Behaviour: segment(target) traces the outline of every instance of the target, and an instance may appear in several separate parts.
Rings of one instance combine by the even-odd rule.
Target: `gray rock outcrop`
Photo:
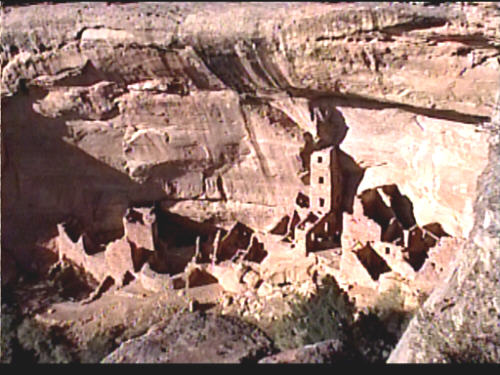
[[[168,322],[158,324],[150,328],[146,334],[137,338],[122,343],[120,347],[103,359],[101,363],[250,363],[273,353],[272,343],[266,336],[255,327],[234,318],[196,312],[197,313],[178,313]]]

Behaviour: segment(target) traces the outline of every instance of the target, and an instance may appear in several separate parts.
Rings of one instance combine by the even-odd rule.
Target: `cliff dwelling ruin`
[[[213,224],[210,220],[198,221],[169,211],[168,207],[160,202],[148,207],[129,207],[123,217],[121,237],[102,245],[97,245],[78,223],[58,225],[59,234],[57,243],[60,262],[67,261],[89,272],[100,285],[90,299],[95,298],[111,287],[120,287],[137,278],[147,290],[183,289],[218,283],[229,293],[240,292],[246,288],[258,288],[265,282],[277,285],[292,282],[301,282],[314,277],[330,275],[356,300],[356,285],[375,289],[379,287],[381,275],[398,274],[399,278],[413,284],[418,292],[429,291],[429,285],[434,285],[443,271],[442,262],[438,274],[418,273],[425,263],[433,264],[440,253],[431,251],[450,237],[436,221],[419,227],[416,221],[411,199],[401,193],[396,184],[378,186],[355,193],[363,178],[364,170],[339,147],[349,128],[336,108],[323,109],[316,107],[310,114],[319,118],[317,140],[305,133],[301,156],[303,164],[302,178],[308,182],[295,198],[293,212],[284,216],[267,231],[253,229],[237,220],[227,229]],[[294,259],[296,267],[303,268],[302,272],[291,274],[277,259]],[[251,271],[258,280],[247,286],[242,277]]]

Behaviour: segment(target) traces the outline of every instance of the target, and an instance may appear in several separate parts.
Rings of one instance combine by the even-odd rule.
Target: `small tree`
[[[280,350],[295,348],[329,339],[337,338],[343,341],[346,335],[346,329],[352,323],[353,309],[346,296],[333,278],[328,277],[322,280],[322,284],[316,294],[308,298],[299,295],[295,297],[290,306],[292,312],[285,316],[273,326],[272,333],[275,344]]]

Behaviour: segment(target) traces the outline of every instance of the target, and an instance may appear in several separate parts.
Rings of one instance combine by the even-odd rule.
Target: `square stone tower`
[[[338,159],[337,149],[334,145],[330,147],[315,151],[311,154],[310,171],[310,186],[311,208],[312,212],[321,216],[332,211],[341,212],[342,180]]]

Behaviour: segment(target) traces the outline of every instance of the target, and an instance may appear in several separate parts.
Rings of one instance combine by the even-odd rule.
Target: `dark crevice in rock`
[[[150,251],[145,249],[141,247],[136,246],[136,244],[130,241],[129,242],[131,250],[131,257],[133,264],[134,268],[134,272],[139,272],[148,260],[150,256]]]
[[[425,261],[428,257],[428,252],[430,245],[434,242],[432,238],[425,237],[423,231],[419,228],[415,228],[410,230],[408,242],[408,251],[406,255],[407,262],[413,267],[414,271],[418,271],[423,265]]]
[[[398,188],[395,184],[390,185],[386,185],[382,186],[382,191],[390,197],[390,201],[391,207],[398,221],[402,224],[404,229],[408,229],[416,225],[416,221],[415,217],[413,213],[413,205],[411,201],[408,197],[401,194]]]
[[[101,283],[92,293],[87,299],[82,302],[86,304],[94,301],[101,297],[101,296],[112,288],[112,287],[116,285],[115,281],[111,276],[107,276]]]
[[[251,243],[246,251],[246,253],[243,258],[243,260],[252,262],[256,263],[260,263],[265,259],[269,252],[265,250],[263,244],[261,243],[254,237],[253,239],[252,237]],[[256,287],[258,287],[257,284]]]
[[[387,228],[392,218],[395,217],[394,212],[391,208],[387,206],[380,195],[376,189],[369,189],[364,191],[360,194],[360,198],[363,206],[364,215],[373,220],[381,226],[383,233]]]
[[[155,43],[150,43],[140,44],[136,42],[131,42],[129,43],[119,43],[113,44],[113,48],[130,49],[152,49],[160,53],[161,54],[163,54],[167,52],[173,52],[176,50],[172,48],[160,45],[159,45]],[[100,43],[98,42],[93,42],[96,43]]]
[[[104,251],[106,245],[120,238],[124,235],[124,229],[122,225],[117,226],[115,229],[109,230],[102,230],[96,229],[88,224],[84,224],[84,221],[80,220],[74,216],[70,216],[62,221],[64,230],[73,243],[78,242],[81,238],[83,242],[83,247],[87,255],[92,255]]]
[[[474,48],[479,48],[499,50],[499,46],[491,43],[499,43],[494,40],[486,37],[482,34],[476,33],[478,34],[460,35],[446,35],[426,36],[427,40],[441,43],[446,42],[458,42],[463,44],[468,47],[464,47],[463,51],[468,49],[470,51]]]
[[[198,269],[194,269],[189,275],[187,281],[187,286],[190,287],[197,287],[212,284],[219,282],[216,278],[206,271],[204,270]]]
[[[155,251],[145,253],[136,249],[137,268],[141,267],[147,261],[155,273],[175,275],[184,272],[187,266],[193,259],[199,245],[198,263],[208,263],[214,251],[214,241],[220,231],[221,239],[216,256],[218,261],[230,259],[235,255],[238,250],[250,248],[250,229],[239,222],[228,232],[208,222],[198,222],[185,217],[159,209],[156,211],[158,234],[155,243]],[[252,254],[248,257],[262,258],[262,251],[255,242]]]
[[[401,35],[404,33],[414,31],[427,29],[437,27],[441,27],[445,25],[448,21],[447,17],[443,17],[435,16],[434,17],[428,16],[413,16],[416,17],[404,23],[399,24],[394,26],[386,27],[382,28],[381,31],[389,34],[396,35]]]
[[[167,245],[172,247],[189,246],[195,245],[197,237],[200,237],[202,241],[206,241],[211,237],[215,235],[219,228],[209,223],[201,223],[182,216],[161,210],[157,210],[158,235]]]
[[[389,224],[385,231],[382,232],[381,237],[381,241],[390,243],[394,243],[400,246],[404,246],[404,234],[403,227],[399,221],[395,219],[392,219]]]
[[[307,172],[305,173],[310,173],[310,160],[312,152],[315,150],[315,146],[314,142],[313,137],[310,132],[305,132],[303,135],[304,141],[304,145],[301,149],[299,155],[301,159],[302,165],[302,171]]]
[[[129,271],[127,271],[124,276],[122,282],[122,286],[126,286],[127,285],[136,279],[135,278]]]
[[[318,98],[310,100],[309,104],[309,108],[312,120],[316,123],[317,140],[315,146],[315,151],[326,147],[340,145],[345,138],[348,131],[348,127],[345,120],[344,116],[328,98]]]
[[[221,200],[224,201],[228,201],[228,199],[225,190],[223,181],[222,176],[219,175],[217,178],[216,183],[217,188],[219,192],[221,195]]]
[[[105,28],[105,25],[95,25],[93,26],[85,26],[83,27],[75,33],[74,40],[77,41],[81,41],[82,36],[85,31],[91,29],[101,29]],[[65,46],[63,45],[58,48],[60,49]]]
[[[363,168],[349,155],[339,148],[338,151],[338,155],[339,165],[342,176],[342,198],[341,209],[343,212],[352,213],[353,211],[354,200],[359,186],[364,176],[365,168]]]
[[[383,258],[375,252],[371,246],[368,244],[361,249],[360,249],[355,252],[357,257],[363,265],[370,275],[373,280],[377,281],[382,273],[390,272],[391,269]]]
[[[256,153],[262,173],[267,177],[273,177],[272,173],[270,172],[267,160],[260,147],[255,134],[252,128],[248,122],[248,119],[245,110],[244,106],[240,104],[239,106],[245,128],[249,136],[250,141]]]
[[[205,51],[197,50],[197,53],[200,57],[207,68],[216,76],[228,87],[239,93],[255,93],[255,90],[253,86],[252,81],[241,62],[240,57],[234,52],[223,54],[214,55],[206,53]]]
[[[383,109],[396,108],[416,114],[434,118],[474,125],[479,125],[492,119],[488,116],[482,116],[472,115],[451,110],[432,108],[417,107],[412,105],[384,100],[379,100],[349,93],[334,93],[308,89],[288,88],[287,91],[290,96],[307,98],[313,100],[317,98],[328,98],[331,102],[332,106],[342,106],[369,109]]]
[[[218,248],[217,259],[221,261],[233,259],[232,258],[236,255],[239,250],[243,250],[248,248],[250,244],[251,239],[254,232],[251,228],[239,222],[237,222],[231,229],[222,239]]]
[[[91,86],[102,81],[106,81],[108,77],[107,77],[105,73],[95,67],[91,60],[88,60],[81,70],[77,70],[73,73],[66,77],[62,78],[59,80],[54,81],[53,85],[64,87],[72,87]]]
[[[310,206],[310,200],[308,196],[301,192],[299,192],[296,198],[295,203],[298,206],[302,208],[309,208]]]
[[[271,234],[281,235],[285,235],[287,232],[288,225],[290,220],[290,217],[287,215],[283,217],[270,231]]]
[[[445,237],[449,237],[450,235],[445,231],[440,223],[434,222],[435,223],[430,223],[425,225],[422,227],[425,231],[430,232],[433,236],[438,238]]]

